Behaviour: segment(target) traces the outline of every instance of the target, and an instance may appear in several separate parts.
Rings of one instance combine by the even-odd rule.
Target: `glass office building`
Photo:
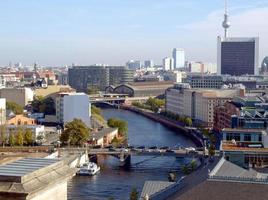
[[[249,75],[257,75],[258,73],[259,46],[259,38],[223,38],[219,37],[218,40],[218,70],[217,70],[219,75],[228,75],[239,76],[248,74]]]

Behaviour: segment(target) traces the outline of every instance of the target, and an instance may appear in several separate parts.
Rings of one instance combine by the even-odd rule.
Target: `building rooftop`
[[[245,147],[241,147],[237,145],[230,143],[224,142],[223,144],[222,142],[221,149],[224,151],[230,151],[245,152],[253,154],[256,153],[261,153],[268,154],[268,148],[257,148],[251,147],[253,148]]]
[[[56,163],[60,161],[56,159],[35,158],[23,158],[25,159],[18,160],[14,162],[0,166],[0,181],[21,182],[25,181],[29,178],[32,173],[37,171],[45,167],[47,167],[51,166]]]
[[[251,181],[265,180],[265,178],[268,185],[268,183],[267,174],[262,174],[252,169],[247,170],[233,163],[228,161],[223,158],[221,158],[221,159],[215,167],[209,174],[209,177],[212,179],[216,177],[218,179],[224,179],[224,180],[228,179],[232,179],[232,181],[236,180],[238,181],[242,181],[249,180],[247,181],[253,180]]]
[[[175,184],[174,182],[160,181],[146,181],[143,187],[142,193],[141,194],[140,199],[144,198],[147,194],[149,198],[150,196],[151,198],[151,196],[162,191],[168,187]]]

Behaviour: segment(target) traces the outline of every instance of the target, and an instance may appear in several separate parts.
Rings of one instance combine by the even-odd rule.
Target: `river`
[[[110,156],[102,157],[98,157],[98,163],[101,167],[101,172],[93,177],[75,177],[68,182],[68,200],[108,200],[111,196],[116,200],[127,200],[132,189],[136,187],[138,191],[141,192],[143,185],[146,180],[155,180],[166,181],[168,177],[168,173],[170,170],[177,171],[183,161],[170,157],[150,157],[132,156],[131,161],[131,168],[127,170],[121,169],[118,166],[118,160]],[[128,144],[136,146],[170,146],[170,147],[179,146],[185,147],[188,146],[195,146],[193,142],[178,132],[169,129],[161,124],[144,117],[138,114],[129,111],[116,109],[103,109],[103,114],[106,119],[114,117],[126,120],[128,123]]]

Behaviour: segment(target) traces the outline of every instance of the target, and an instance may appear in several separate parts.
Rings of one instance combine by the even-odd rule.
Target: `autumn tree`
[[[23,130],[20,128],[18,128],[17,133],[15,138],[16,140],[16,145],[21,146],[23,145],[24,139]]]
[[[26,145],[31,145],[33,142],[33,135],[31,129],[26,129],[24,135],[24,141]]]
[[[69,143],[72,145],[81,145],[85,143],[89,137],[89,130],[85,123],[80,119],[74,119],[73,121],[66,123],[64,130],[60,137],[60,141],[63,143]]]

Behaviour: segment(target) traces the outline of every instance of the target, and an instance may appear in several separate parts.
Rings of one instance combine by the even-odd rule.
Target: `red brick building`
[[[220,131],[224,128],[231,128],[232,120],[232,116],[235,115],[240,116],[240,106],[230,100],[222,105],[214,108],[214,120],[213,129],[216,131]]]

